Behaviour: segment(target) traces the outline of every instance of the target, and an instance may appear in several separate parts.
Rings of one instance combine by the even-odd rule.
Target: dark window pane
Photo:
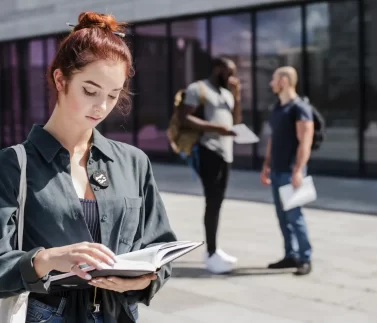
[[[257,36],[256,34],[257,50],[257,59],[256,63],[257,67],[257,108],[260,115],[260,119],[262,123],[259,135],[261,140],[258,146],[258,155],[264,158],[267,141],[271,133],[268,121],[270,113],[271,106],[277,99],[270,89],[269,83],[275,70],[279,67],[289,65],[296,68],[299,76],[299,81],[298,90],[300,90],[301,69],[302,57],[302,49],[301,45],[302,37],[301,11],[298,6],[293,8],[285,8],[258,12],[256,16]]]
[[[10,45],[11,53],[11,88],[12,90],[10,94],[12,98],[12,103],[11,108],[13,116],[12,122],[14,123],[13,143],[19,143],[25,140],[24,135],[24,130],[22,126],[22,113],[20,105],[19,79],[19,63],[18,61],[16,44],[14,43]]]
[[[211,19],[212,37],[211,50],[212,56],[224,56],[233,60],[237,66],[237,73],[236,77],[240,79],[242,87],[241,98],[241,102],[243,114],[243,122],[252,128],[252,102],[251,57],[251,18],[249,13],[215,17]],[[236,144],[234,148],[235,155],[252,155],[252,145],[238,145]]]
[[[208,76],[209,64],[209,58],[207,52],[206,23],[205,19],[196,19],[194,20],[190,20],[175,22],[171,25],[172,30],[173,82],[173,90],[175,94],[179,89],[184,88],[191,83],[197,80],[205,78]]]
[[[45,120],[45,89],[45,69],[43,49],[43,45],[44,45],[42,40],[33,40],[29,42],[28,50],[29,54],[28,82],[29,104],[27,108],[26,129],[30,129],[34,123],[42,124]]]
[[[13,82],[12,81],[12,63],[15,61],[12,58],[12,51],[11,46],[13,46],[9,43],[7,44],[2,44],[0,57],[1,61],[1,102],[2,105],[0,110],[2,123],[1,128],[1,135],[2,145],[5,147],[9,146],[15,143],[14,139],[13,114],[12,108],[13,104],[12,89]]]
[[[129,92],[130,92],[128,101],[126,102],[119,101],[115,107],[105,120],[100,124],[97,128],[104,136],[110,139],[134,145],[134,115],[135,111],[134,100],[135,86],[134,77],[130,78]],[[130,50],[133,56],[133,38],[132,34],[128,28],[127,30],[126,43]]]
[[[377,29],[377,2],[374,0],[365,0],[365,46],[366,44],[365,53],[365,63],[366,91],[366,108],[367,112],[366,119],[366,128],[364,129],[365,151],[365,158],[367,162],[367,167],[368,173],[377,175],[377,110],[376,106],[377,98],[377,45],[375,33]]]
[[[46,40],[47,52],[46,72],[54,57],[56,53],[57,49],[58,42],[56,37],[51,37]],[[47,100],[46,104],[48,104],[48,114],[46,117],[46,121],[48,118],[51,114],[54,108],[56,101],[56,91],[52,88],[50,88],[50,84],[46,81],[47,91],[48,91],[47,96]]]
[[[55,38],[53,37],[47,39],[47,65],[49,65],[52,61],[55,55],[57,48],[56,49],[57,43],[57,42]]]
[[[360,98],[359,92],[358,51],[358,29],[357,6],[356,1],[344,1],[340,2],[307,5],[308,58],[309,62],[308,75],[310,100],[325,115],[327,126],[327,137],[320,149],[312,154],[312,159],[326,159],[329,168],[329,160],[337,161],[333,166],[339,168],[338,161],[352,162],[348,165],[356,170],[358,158],[358,122]]]
[[[168,124],[168,113],[169,109],[168,90],[168,45],[166,25],[164,24],[151,25],[136,27],[135,38],[135,54],[136,86],[137,92],[135,98],[136,105],[135,105],[138,118],[138,145],[141,149],[149,151],[161,151],[165,152],[169,150],[169,145],[167,140],[166,131]]]

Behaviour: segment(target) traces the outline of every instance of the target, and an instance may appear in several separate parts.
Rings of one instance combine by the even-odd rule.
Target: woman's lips
[[[100,118],[98,118],[87,116],[87,118],[93,121],[98,121],[102,119]]]

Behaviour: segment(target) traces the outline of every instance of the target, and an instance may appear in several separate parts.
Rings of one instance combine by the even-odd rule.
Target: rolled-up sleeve
[[[303,104],[297,104],[296,106],[295,115],[296,121],[313,121],[313,115],[311,107],[307,104],[305,103],[301,103]]]
[[[145,170],[145,178],[143,190],[144,192],[144,204],[143,208],[144,222],[144,231],[142,236],[141,249],[145,248],[154,244],[165,242],[171,242],[177,240],[175,235],[171,228],[163,202],[158,190],[153,174],[151,164],[148,158],[145,157],[146,161]],[[139,292],[133,293],[131,298],[135,301],[149,305],[151,300],[166,282],[170,278],[172,270],[171,263],[162,267],[159,271],[156,280],[152,281],[148,288]]]
[[[184,104],[188,106],[195,107],[199,106],[200,102],[199,88],[197,83],[191,83],[187,88],[185,92]]]
[[[19,192],[20,170],[16,155],[12,149],[7,149],[0,152],[0,214],[0,298],[4,298],[19,294],[26,291],[47,292],[48,286],[48,280],[46,281],[38,278],[33,267],[33,259],[38,252],[44,248],[36,248],[27,252],[16,250],[17,230],[16,212],[18,207],[17,197]]]

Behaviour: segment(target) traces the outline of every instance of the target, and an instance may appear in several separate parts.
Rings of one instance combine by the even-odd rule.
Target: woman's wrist
[[[51,265],[50,254],[49,256],[49,251],[45,249],[42,249],[41,251],[37,253],[33,260],[33,266],[36,273],[39,278],[41,278],[47,275],[53,269]]]

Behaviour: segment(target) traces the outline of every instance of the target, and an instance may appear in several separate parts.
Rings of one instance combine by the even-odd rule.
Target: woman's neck
[[[71,156],[75,153],[84,154],[89,148],[92,135],[93,131],[92,129],[80,130],[82,129],[75,129],[70,122],[64,120],[64,119],[59,113],[56,106],[50,118],[44,127],[45,130],[47,131],[60,142],[62,146],[68,150]]]

